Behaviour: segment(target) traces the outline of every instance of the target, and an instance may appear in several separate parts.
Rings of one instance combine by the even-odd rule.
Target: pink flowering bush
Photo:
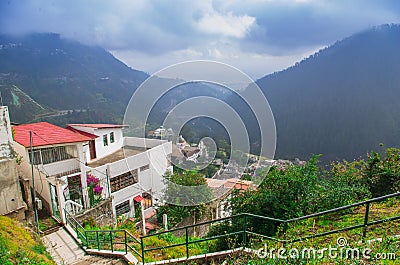
[[[97,203],[101,200],[101,196],[103,188],[104,187],[100,186],[100,179],[90,174],[87,174],[87,187],[90,201],[90,205],[92,206]]]

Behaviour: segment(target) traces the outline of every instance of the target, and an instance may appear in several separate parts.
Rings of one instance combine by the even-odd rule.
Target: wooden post
[[[163,222],[164,230],[168,230],[168,218],[167,214],[163,214]]]

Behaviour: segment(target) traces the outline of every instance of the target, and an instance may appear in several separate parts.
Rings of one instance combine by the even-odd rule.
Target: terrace
[[[141,147],[133,146],[125,146],[117,151],[106,156],[102,158],[94,160],[93,162],[88,163],[88,166],[95,168],[106,164],[110,164],[126,158],[129,157],[142,153],[150,149],[150,148]]]

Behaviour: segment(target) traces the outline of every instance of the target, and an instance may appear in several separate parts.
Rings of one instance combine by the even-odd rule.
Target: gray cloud
[[[363,29],[385,23],[398,23],[400,19],[400,2],[385,0],[366,1],[360,0],[347,1],[309,0],[275,0],[265,1],[261,0],[245,1],[234,0],[230,1],[218,0],[198,1],[176,0],[172,1],[152,0],[122,0],[110,1],[106,0],[64,1],[32,0],[24,1],[10,0],[0,2],[0,33],[21,34],[36,32],[55,32],[66,38],[72,38],[87,44],[99,45],[113,52],[126,62],[130,62],[137,58],[157,62],[162,66],[168,63],[186,59],[211,59],[236,63],[238,67],[245,66],[253,69],[264,68],[268,71],[274,68],[262,61],[268,59],[279,66],[286,65],[293,59],[352,34]],[[256,76],[262,71],[249,70]],[[282,57],[283,62],[277,63],[277,57]],[[130,64],[135,67],[141,69],[140,65]]]

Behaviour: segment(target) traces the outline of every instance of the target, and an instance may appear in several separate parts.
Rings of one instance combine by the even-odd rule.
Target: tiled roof
[[[109,128],[119,128],[128,127],[128,125],[124,125],[108,124],[68,124],[68,126],[72,126],[70,127],[76,126],[92,128],[98,129]]]
[[[33,147],[42,146],[57,144],[62,144],[80,142],[85,142],[91,140],[92,138],[82,135],[46,122],[38,122],[40,123],[25,124],[14,126],[15,134],[14,140],[20,144],[26,147],[30,147],[30,131],[32,131]]]

